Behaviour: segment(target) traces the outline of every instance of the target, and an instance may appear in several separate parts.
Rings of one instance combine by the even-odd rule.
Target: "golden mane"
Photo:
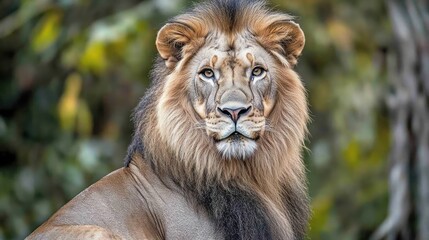
[[[153,84],[137,108],[134,117],[136,129],[133,143],[130,147],[127,161],[145,159],[162,179],[171,179],[191,194],[202,195],[207,188],[213,184],[228,189],[238,189],[254,194],[269,213],[279,238],[290,239],[299,239],[303,236],[308,216],[308,203],[306,191],[305,169],[301,156],[301,151],[304,143],[308,114],[305,90],[297,74],[291,69],[302,49],[301,42],[291,37],[288,46],[291,52],[285,57],[277,53],[285,50],[277,40],[263,38],[263,32],[271,30],[270,26],[280,21],[291,21],[290,15],[269,11],[261,1],[235,1],[219,0],[205,3],[175,18],[166,24],[179,23],[185,26],[185,32],[178,31],[183,43],[182,56],[173,56],[172,63],[179,61],[177,65],[165,64],[170,56],[162,55],[173,46],[164,43],[170,41],[166,38],[173,36],[158,36],[162,41],[157,42],[160,56],[151,74]],[[232,42],[239,32],[246,28],[276,59],[277,87],[276,101],[269,117],[269,128],[258,142],[258,148],[250,159],[243,160],[235,159],[229,160],[223,159],[203,129],[198,128],[199,118],[192,106],[188,95],[187,62],[203,43],[209,31],[215,29],[229,35]],[[284,29],[285,34],[289,34],[289,29]],[[193,37],[189,39],[189,28]]]

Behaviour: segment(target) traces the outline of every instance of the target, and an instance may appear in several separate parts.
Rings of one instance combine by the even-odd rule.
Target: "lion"
[[[189,11],[170,20],[158,31],[156,45],[159,54],[151,74],[152,84],[134,112],[135,132],[127,154],[125,167],[111,173],[79,194],[30,235],[27,239],[258,239],[304,239],[309,216],[309,205],[304,166],[301,154],[307,132],[308,110],[305,88],[294,68],[303,49],[305,41],[304,33],[291,16],[269,9],[263,1],[228,0],[215,0],[199,4]]]

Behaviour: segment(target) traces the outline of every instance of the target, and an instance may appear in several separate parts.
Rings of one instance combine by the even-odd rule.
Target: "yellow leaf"
[[[103,43],[99,41],[95,41],[88,44],[80,60],[79,66],[82,70],[91,71],[92,71],[99,74],[104,71],[107,65],[107,60],[106,51],[105,47]]]
[[[93,127],[93,123],[92,116],[91,112],[86,102],[82,100],[79,103],[77,113],[77,124],[76,129],[79,135],[84,136],[82,137],[87,137],[91,135]]]
[[[41,52],[45,50],[53,44],[57,38],[59,34],[60,30],[60,22],[62,17],[60,13],[56,12],[51,12],[46,15],[40,22],[34,31],[32,44],[32,48],[37,52]]]
[[[354,169],[358,167],[362,160],[362,156],[360,147],[359,142],[355,141],[357,140],[352,140],[346,148],[343,153],[344,158],[346,161],[346,162],[350,168]]]
[[[75,73],[68,76],[66,80],[66,84],[64,92],[59,101],[58,106],[58,112],[60,123],[62,129],[70,131],[74,128],[75,124],[76,117],[78,104],[78,99],[81,88],[82,82],[81,76]]]

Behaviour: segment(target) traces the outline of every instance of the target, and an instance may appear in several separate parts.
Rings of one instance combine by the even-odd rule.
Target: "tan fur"
[[[194,210],[199,207],[185,190],[191,186],[197,195],[214,182],[225,187],[235,186],[255,194],[268,211],[279,239],[293,239],[296,234],[293,223],[296,217],[285,203],[285,189],[301,198],[297,203],[306,206],[306,190],[305,171],[301,156],[308,115],[305,90],[298,76],[292,69],[304,46],[304,36],[302,30],[285,14],[270,12],[259,2],[238,12],[233,25],[223,16],[204,4],[190,12],[176,17],[159,31],[156,44],[164,65],[153,71],[160,78],[148,95],[148,103],[136,112],[136,142],[143,142],[144,152],[132,151],[130,167],[122,169],[86,190],[85,196],[80,195],[28,238],[33,239],[57,236],[61,233],[78,235],[80,231],[89,230],[103,236],[110,233],[114,237],[160,239],[165,238],[178,239],[173,236],[187,236],[179,239],[199,238],[191,234],[177,235],[165,233],[171,224],[165,219],[179,219],[176,215],[169,217],[169,211],[185,208],[188,221],[200,214],[204,225],[200,229],[214,238],[218,237],[214,232],[214,228],[204,210]],[[217,149],[211,131],[206,129],[209,123],[215,126],[225,120],[216,113],[205,110],[209,104],[217,104],[221,99],[212,100],[196,96],[191,100],[189,93],[198,70],[193,59],[196,55],[205,57],[212,68],[219,65],[222,72],[232,74],[230,78],[220,78],[218,84],[239,84],[240,78],[247,79],[233,69],[244,69],[246,65],[252,66],[263,57],[267,61],[272,84],[266,91],[275,89],[274,94],[265,94],[260,103],[262,107],[258,108],[254,105],[244,122],[249,129],[256,129],[251,135],[258,148],[245,159],[225,158]],[[113,199],[106,208],[114,210],[105,216],[110,221],[107,225],[103,217],[94,217],[94,221],[82,220],[90,213],[88,206],[97,205],[99,201],[106,197]],[[114,221],[138,221],[146,227],[123,230],[123,225]],[[213,33],[220,44],[220,50],[213,50],[207,37]],[[164,207],[171,199],[179,199],[176,209]],[[247,53],[239,47],[246,44],[256,51]],[[72,211],[82,211],[82,219],[76,216],[69,217]],[[116,215],[124,205],[130,205],[128,210]],[[216,54],[204,56],[205,48]],[[72,231],[68,224],[81,226]],[[243,83],[240,91],[249,91]],[[306,219],[308,213],[304,210],[302,218]],[[105,208],[97,206],[100,212]],[[222,49],[230,46],[232,50]],[[225,57],[233,54],[234,58]],[[93,229],[86,225],[94,225]],[[65,229],[58,228],[65,225]]]

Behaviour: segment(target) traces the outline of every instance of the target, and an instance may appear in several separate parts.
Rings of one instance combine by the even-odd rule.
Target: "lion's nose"
[[[232,120],[236,123],[240,117],[241,116],[249,112],[251,107],[250,106],[246,108],[245,107],[233,108],[218,108],[219,111],[225,115],[229,116]]]

